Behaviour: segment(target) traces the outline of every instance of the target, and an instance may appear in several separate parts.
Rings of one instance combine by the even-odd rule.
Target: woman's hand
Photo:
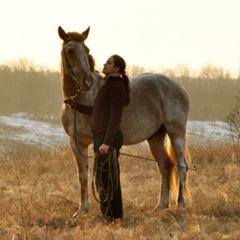
[[[99,147],[99,151],[101,155],[105,155],[108,154],[108,149],[109,151],[110,146],[106,145],[107,144],[103,144]]]

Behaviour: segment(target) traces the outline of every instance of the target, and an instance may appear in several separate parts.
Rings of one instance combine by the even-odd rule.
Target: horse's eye
[[[68,54],[72,55],[74,52],[75,51],[71,48],[70,48],[66,51],[68,51]]]

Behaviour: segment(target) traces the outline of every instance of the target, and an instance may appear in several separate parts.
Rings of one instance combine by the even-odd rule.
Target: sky
[[[56,1],[46,0],[37,1],[31,0],[1,0],[0,7],[0,63],[26,58],[38,65],[42,65],[59,70],[61,43],[57,30],[60,25],[66,32],[71,31],[83,32],[90,25],[90,33],[85,43],[90,48],[90,52],[94,57],[97,65],[101,67],[108,57],[114,54],[118,54],[125,58],[128,65],[135,65],[150,68],[167,67],[171,68],[177,65],[188,65],[191,69],[198,70],[206,64],[222,67],[238,74],[240,67],[240,0],[125,0],[60,0]]]

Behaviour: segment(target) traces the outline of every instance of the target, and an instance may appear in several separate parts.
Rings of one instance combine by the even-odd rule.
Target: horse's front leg
[[[80,190],[81,200],[79,204],[79,208],[77,212],[73,215],[73,218],[86,214],[89,210],[89,205],[88,186],[88,158],[87,158],[83,156],[87,156],[88,152],[88,146],[83,145],[78,142],[74,141],[76,140],[72,138],[70,138],[70,145],[73,153],[77,162],[79,178],[80,186]],[[75,145],[78,144],[78,147]]]

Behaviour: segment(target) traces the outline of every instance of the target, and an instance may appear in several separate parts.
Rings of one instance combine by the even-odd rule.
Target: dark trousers
[[[112,143],[111,147],[115,148],[117,157],[117,165],[118,183],[118,187],[111,197],[111,199],[107,199],[106,201],[101,201],[100,207],[101,211],[105,216],[110,217],[115,219],[123,217],[123,213],[122,198],[120,180],[120,171],[118,159],[119,155],[119,151],[123,144],[123,135],[121,130],[119,130],[116,134]],[[93,132],[94,144],[94,152],[96,153],[103,142],[104,141],[105,133]],[[102,177],[101,181],[105,186],[103,187],[107,187],[108,181],[108,170],[110,169],[104,169],[101,176]],[[105,198],[104,194],[100,192],[99,195],[100,199],[101,199]],[[95,161],[101,161],[99,158],[96,158]],[[101,164],[100,162],[98,163]]]

